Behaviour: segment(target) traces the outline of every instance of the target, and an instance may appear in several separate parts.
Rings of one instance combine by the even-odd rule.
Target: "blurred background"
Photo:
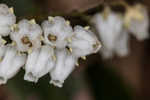
[[[150,100],[150,52],[149,54],[150,48],[150,39],[140,42],[135,39],[132,35],[130,39],[130,44],[131,52],[129,56],[121,58],[115,57],[110,60],[103,60],[99,54],[96,54],[88,56],[86,61],[80,59],[80,66],[76,68],[76,69],[69,77],[65,82],[63,88],[59,88],[49,84],[49,79],[50,81],[49,75],[42,77],[37,84],[31,83],[23,80],[24,70],[21,70],[14,78],[10,79],[6,85],[0,86],[0,100]],[[18,19],[19,20],[25,18],[35,18],[39,24],[45,19],[46,19],[48,15],[60,15],[70,20],[72,25],[78,24],[86,26],[89,23],[80,15],[75,13],[84,13],[93,14],[101,9],[97,9],[98,6],[104,3],[116,2],[122,0],[0,0],[0,3],[6,3],[10,7],[14,7],[15,13]],[[145,4],[149,9],[150,5],[150,0],[123,0],[131,4],[139,2]]]

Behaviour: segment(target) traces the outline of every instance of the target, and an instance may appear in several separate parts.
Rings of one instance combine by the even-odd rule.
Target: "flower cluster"
[[[129,51],[129,44],[128,42],[129,38],[129,34],[127,33],[130,33],[135,36],[139,41],[144,40],[148,38],[149,36],[148,30],[149,26],[149,23],[148,12],[145,6],[144,6],[140,4],[136,4],[132,6],[126,5],[122,5],[125,9],[125,13],[123,14],[113,11],[114,10],[110,8],[112,7],[106,6],[104,9],[102,13],[98,13],[94,15],[91,21],[94,25],[102,42],[103,46],[100,52],[102,54],[103,58],[111,58],[116,54],[121,57],[124,56],[128,55]]]
[[[76,26],[73,28],[71,27],[70,22],[66,20],[62,17],[56,16],[58,17],[48,17],[48,20],[45,20],[41,25],[38,25],[34,19],[30,20],[24,19],[16,23],[16,18],[14,12],[12,8],[8,8],[6,4],[0,4],[0,84],[5,84],[7,81],[9,79],[16,75],[19,70],[23,67],[25,71],[24,80],[26,80],[32,82],[38,82],[39,78],[49,73],[51,77],[51,79],[50,83],[56,85],[54,86],[62,87],[64,81],[75,68],[75,66],[78,62],[79,57],[84,58],[88,55],[94,53],[95,53],[100,49],[101,45],[100,43],[92,31],[90,31],[88,27]],[[7,42],[4,37],[8,37],[11,41],[11,43]]]

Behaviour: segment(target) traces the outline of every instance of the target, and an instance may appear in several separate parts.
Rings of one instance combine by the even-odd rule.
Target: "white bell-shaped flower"
[[[27,61],[25,66],[25,70],[26,74],[25,72],[24,80],[27,80],[33,82],[37,82],[39,78],[45,75],[54,67],[55,63],[55,59],[52,58],[56,55],[54,55],[54,51],[52,47],[48,46],[42,46],[42,47],[38,49],[33,51],[32,53],[28,55]]]
[[[69,46],[68,44],[70,51],[71,49],[72,54],[76,56],[77,57],[81,57],[86,56],[90,54],[95,53],[100,49],[101,45],[99,41],[92,31],[91,31],[88,29],[84,28],[80,26],[75,26],[74,29],[74,34],[72,38],[72,40],[69,44]]]
[[[148,33],[149,29],[149,19],[148,12],[146,8],[140,5],[134,5],[137,6],[136,9],[137,10],[138,10],[142,17],[140,19],[136,19],[133,17],[137,15],[136,14],[134,15],[130,22],[130,24],[128,28],[129,32],[130,32],[139,40],[143,40],[148,38],[149,36],[149,31]]]
[[[3,55],[1,59],[0,66],[0,84],[4,84],[6,83],[8,79],[12,78],[13,76],[17,74],[17,73],[20,69],[25,63],[26,59],[26,56],[22,54],[23,55],[18,55],[17,50],[13,47],[3,47],[5,48],[1,49],[3,52]],[[4,50],[6,51],[4,53],[3,49]]]
[[[29,21],[25,19],[22,20],[16,25],[14,30],[11,34],[11,38],[16,44],[17,50],[20,51],[25,52],[30,50],[31,49],[33,50],[41,47],[41,41],[42,31],[41,27],[37,24],[36,23],[34,20],[31,20]]]
[[[62,50],[57,50],[56,52],[56,56],[57,60],[56,61],[56,65],[53,69],[53,70],[50,71],[51,80],[50,83],[56,85],[54,86],[62,87],[64,82],[66,79],[74,69],[75,68],[75,64],[77,60],[78,59],[71,54],[71,53],[64,49]]]
[[[0,4],[0,35],[5,36],[9,35],[11,31],[11,27],[14,26],[12,25],[16,23],[16,16],[15,16],[12,8],[8,8],[8,6],[4,4]]]
[[[129,53],[129,33],[128,35],[127,30],[123,30],[121,33],[121,34],[116,41],[115,46],[116,44],[115,49],[115,51],[118,56],[123,57],[127,56]]]
[[[52,46],[56,46],[56,48],[65,48],[69,40],[73,33],[72,27],[70,25],[68,21],[64,21],[66,20],[62,17],[59,16],[55,17],[49,17],[49,20],[47,20],[42,23],[42,27],[44,31],[44,35],[45,43],[48,44]]]
[[[111,11],[106,15],[108,16],[104,16],[104,15],[102,12],[101,14],[99,13],[94,16],[91,21],[94,24],[100,38],[102,42],[102,50],[100,50],[100,52],[104,58],[108,58],[112,57],[114,48],[115,48],[116,43],[115,43],[120,35],[123,27],[123,20],[120,16],[115,13]]]

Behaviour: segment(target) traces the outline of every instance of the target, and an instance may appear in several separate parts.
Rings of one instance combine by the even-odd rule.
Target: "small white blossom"
[[[74,69],[75,68],[75,64],[77,60],[77,58],[75,57],[69,52],[64,49],[62,50],[57,50],[56,53],[57,60],[56,61],[56,65],[53,70],[50,71],[51,79],[50,83],[56,85],[54,86],[62,87],[64,82],[66,79]]]
[[[36,24],[34,20],[29,21],[25,19],[21,20],[16,26],[16,28],[11,34],[11,38],[16,44],[17,50],[20,51],[25,52],[29,50],[30,49],[34,49],[32,50],[39,48],[40,48],[41,44],[42,29],[41,28],[38,24]]]
[[[54,53],[54,51],[52,47],[48,46],[43,46],[39,49],[35,50],[30,54],[28,56],[27,61],[25,66],[25,70],[26,72],[24,78],[26,80],[33,82],[37,82],[39,78],[45,75],[53,68],[55,64],[55,60],[53,59]]]
[[[42,27],[44,31],[44,35],[45,43],[50,45],[52,46],[56,46],[56,48],[65,48],[68,42],[68,39],[72,36],[73,32],[71,31],[73,31],[71,26],[69,25],[68,21],[64,21],[66,20],[62,17],[58,16],[53,18],[51,17],[50,16],[49,20],[47,20],[42,23]]]
[[[5,36],[9,35],[11,31],[11,27],[12,27],[14,23],[15,25],[16,19],[16,18],[14,14],[10,8],[8,8],[8,6],[4,4],[0,4],[0,35]]]
[[[71,48],[71,50],[72,54],[76,56],[76,57],[80,57],[89,55],[90,54],[95,53],[100,49],[101,45],[97,38],[92,31],[91,31],[80,26],[75,26],[74,30],[74,34],[72,38],[72,40],[69,44],[69,48]]]
[[[147,9],[143,7],[138,7],[137,9],[142,16],[142,18],[138,19],[132,18],[130,22],[130,24],[128,28],[129,32],[130,32],[139,40],[143,40],[148,38],[149,36],[149,31],[148,33],[149,25],[149,18]],[[141,5],[137,5],[135,6],[139,6]],[[136,16],[135,14],[134,16]]]
[[[114,55],[113,54],[115,47],[117,41],[118,43],[118,40],[117,40],[120,35],[123,28],[123,20],[120,16],[115,13],[111,11],[112,12],[109,12],[106,18],[104,17],[103,13],[99,14],[101,13],[96,14],[92,19],[92,23],[95,25],[96,29],[98,32],[98,34],[102,42],[103,46],[102,45],[102,50],[100,50],[101,53],[104,58],[110,58]]]
[[[17,54],[17,50],[15,48],[11,47],[5,47],[2,49],[6,50],[4,54],[3,52],[3,56],[2,59],[0,63],[0,84],[4,84],[8,81],[7,80],[11,78],[15,75],[16,75],[20,68],[24,65],[26,60],[26,56],[24,55],[19,55]]]

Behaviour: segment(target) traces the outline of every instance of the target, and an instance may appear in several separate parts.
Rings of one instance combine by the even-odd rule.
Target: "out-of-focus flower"
[[[110,10],[111,9],[106,8],[103,13],[99,14],[101,13],[96,14],[92,19],[91,21],[95,26],[98,32],[98,34],[102,42],[103,46],[102,45],[102,50],[99,51],[102,53],[102,54],[104,58],[109,58],[113,56],[113,54],[115,47],[115,46],[118,41],[119,43],[118,38],[122,33],[121,34],[123,27],[123,19],[118,15]]]
[[[13,8],[8,8],[8,6],[4,4],[0,4],[0,34],[1,36],[5,36],[9,35],[11,31],[11,27],[16,23],[16,16],[14,15]]]
[[[123,57],[128,55],[129,53],[129,33],[128,35],[127,30],[122,30],[122,31],[115,44],[115,52],[118,56]]]
[[[49,17],[49,20],[47,20],[42,23],[42,27],[44,31],[44,39],[46,40],[44,40],[46,44],[48,44],[52,46],[55,46],[57,48],[65,48],[70,39],[71,35],[72,37],[73,32],[72,28],[69,23],[69,21],[64,21],[66,20],[62,17],[59,16],[55,17]]]
[[[139,40],[144,40],[148,38],[149,36],[148,27],[149,29],[149,20],[148,13],[147,9],[143,6],[139,4],[137,4],[135,5],[129,9],[126,13],[124,21],[125,22],[125,26],[127,26],[127,28],[129,31],[130,32]]]
[[[50,83],[56,85],[54,86],[62,87],[64,82],[66,79],[74,69],[75,67],[75,63],[77,62],[77,58],[74,56],[69,52],[65,49],[61,50],[57,50],[56,52],[56,56],[57,60],[56,61],[56,65],[53,70],[50,71],[51,80]]]
[[[54,51],[52,47],[48,46],[42,46],[42,47],[38,49],[33,51],[32,53],[28,55],[27,61],[25,66],[25,70],[26,72],[24,78],[26,80],[33,82],[37,82],[39,78],[45,75],[54,67],[55,63],[55,59],[52,58],[56,55],[54,55]]]
[[[26,56],[24,55],[18,55],[17,51],[14,47],[8,46],[10,47],[1,47],[1,51],[0,53],[4,53],[2,54],[0,54],[1,58],[0,67],[0,84],[4,84],[8,81],[7,80],[13,77],[25,63],[26,60]]]
[[[32,49],[33,50],[41,47],[41,41],[42,31],[41,27],[37,24],[36,24],[35,20],[31,20],[29,21],[25,19],[22,20],[16,25],[14,30],[11,34],[11,38],[16,44],[17,50],[20,51],[24,52],[28,51]]]
[[[68,47],[72,50],[70,50],[74,56],[79,57],[87,56],[87,55],[98,52],[99,48],[100,50],[101,45],[99,41],[92,31],[91,32],[88,28],[87,30],[86,27],[84,28],[80,26],[75,26],[74,29],[74,33],[71,41],[68,46],[70,46]]]

